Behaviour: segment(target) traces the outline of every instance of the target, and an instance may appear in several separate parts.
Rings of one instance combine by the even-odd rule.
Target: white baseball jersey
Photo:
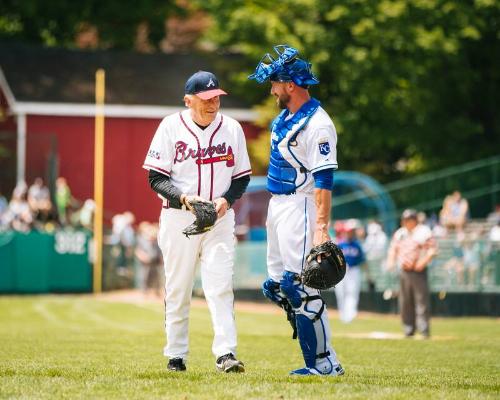
[[[296,131],[301,125],[303,121],[300,121],[288,132],[283,140],[279,140],[277,135],[274,131],[271,136],[271,143],[272,149],[276,146],[280,153],[286,161],[298,170],[302,169],[298,174],[295,182],[296,192],[313,193],[314,189],[314,180],[312,173],[325,169],[331,168],[338,169],[336,148],[337,140],[337,136],[334,124],[324,109],[320,106],[317,111],[312,115],[305,128],[300,131],[294,140],[290,141],[290,138],[295,135]]]
[[[231,184],[231,180],[251,173],[251,169],[244,134],[240,124],[235,120],[219,113],[211,124],[203,130],[192,120],[190,110],[185,111],[168,116],[162,120],[155,134],[145,160],[143,167],[148,170],[154,170],[170,177],[172,184],[182,192],[188,195],[198,195],[207,200],[213,200],[220,197],[227,192]]]

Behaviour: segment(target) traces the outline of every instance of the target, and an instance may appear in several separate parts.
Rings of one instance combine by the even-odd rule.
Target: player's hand
[[[404,261],[403,259],[402,266],[401,264],[403,270],[407,271],[411,271],[415,270],[416,266],[416,263],[414,259],[405,259]]]
[[[180,198],[181,203],[185,205],[189,210],[192,210],[192,208],[190,204],[193,201],[206,201],[206,200],[199,196],[195,195],[188,195],[182,194]]]
[[[425,269],[426,265],[426,263],[421,260],[419,260],[419,261],[415,263],[414,270],[414,271],[419,272],[423,271]]]
[[[214,202],[218,216],[218,219],[222,218],[226,213],[229,208],[229,204],[227,200],[225,198],[221,197],[214,200]]]

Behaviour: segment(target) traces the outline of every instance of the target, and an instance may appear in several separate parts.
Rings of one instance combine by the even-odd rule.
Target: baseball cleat
[[[294,370],[290,372],[290,375],[299,376],[338,376],[344,375],[345,371],[344,370],[340,364],[337,365],[337,366],[333,368],[331,372],[327,373],[323,373],[321,372],[316,368],[307,368],[307,367],[299,369]]]
[[[171,359],[170,359],[167,366],[167,370],[172,371],[186,371],[186,367],[184,362],[182,358],[173,358]]]
[[[232,353],[228,353],[220,357],[216,361],[216,367],[218,371],[227,373],[232,372],[237,373],[241,373],[245,371],[244,364],[240,361],[236,359]]]

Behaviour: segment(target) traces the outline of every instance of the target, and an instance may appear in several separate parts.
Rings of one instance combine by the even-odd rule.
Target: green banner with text
[[[34,231],[27,233],[9,231],[0,233],[0,293],[91,292],[92,288],[92,267],[89,257],[90,236],[87,232],[78,230],[59,230],[52,233]]]

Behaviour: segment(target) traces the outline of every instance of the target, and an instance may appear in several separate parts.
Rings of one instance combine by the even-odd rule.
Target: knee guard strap
[[[313,300],[321,300],[322,302],[321,308],[320,308],[318,312],[316,312],[314,317],[312,319],[313,322],[315,322],[320,319],[323,312],[325,308],[325,303],[321,296],[319,295],[315,295],[313,296],[308,296],[304,299],[306,303]]]

